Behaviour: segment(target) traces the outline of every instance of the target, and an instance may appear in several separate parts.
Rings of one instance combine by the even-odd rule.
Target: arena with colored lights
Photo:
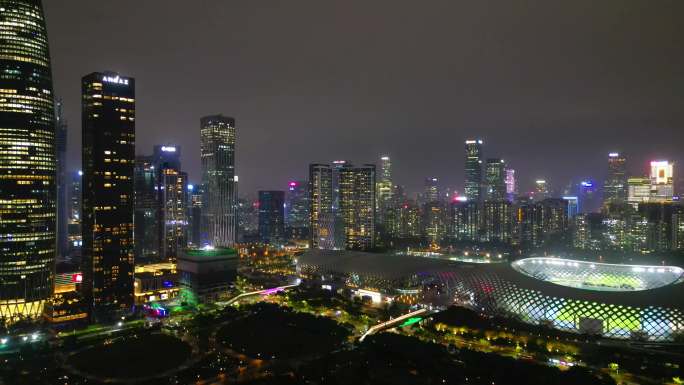
[[[380,254],[349,251],[333,251],[315,250],[304,254],[297,261],[299,274],[305,279],[328,290],[349,289],[355,295],[377,304],[397,301],[439,308],[455,305],[467,307],[489,315],[511,317],[529,323],[549,326],[564,331],[614,338],[656,341],[670,341],[684,331],[684,271],[681,267],[608,264],[548,257],[537,257],[521,259],[511,263],[478,264],[402,255]]]

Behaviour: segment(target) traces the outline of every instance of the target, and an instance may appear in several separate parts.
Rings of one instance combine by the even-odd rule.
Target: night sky
[[[375,162],[382,153],[393,158],[396,182],[418,192],[427,176],[437,176],[447,185],[462,189],[464,160],[463,139],[474,135],[485,139],[485,157],[503,157],[518,173],[523,189],[537,178],[546,178],[554,186],[565,185],[570,179],[587,176],[602,179],[605,173],[607,153],[616,150],[626,152],[631,172],[643,174],[650,158],[669,158],[684,163],[684,0],[461,1],[347,0],[236,1],[228,0],[44,0],[49,34],[56,95],[64,99],[69,127],[69,168],[80,168],[80,77],[93,71],[112,70],[137,78],[137,154],[151,153],[153,144],[181,144],[183,165],[193,182],[200,180],[199,119],[204,115],[220,113],[237,118],[237,168],[242,196],[260,189],[284,189],[288,179],[307,177],[308,163],[347,159],[360,163]]]

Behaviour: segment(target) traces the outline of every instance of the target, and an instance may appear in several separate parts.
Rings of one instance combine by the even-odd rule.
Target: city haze
[[[500,157],[517,170],[523,192],[538,178],[548,179],[554,188],[564,186],[571,178],[590,177],[601,179],[605,174],[607,152],[618,150],[626,154],[631,174],[645,174],[648,159],[665,157],[682,163],[681,147],[684,143],[684,50],[684,25],[679,17],[684,11],[682,1],[631,1],[478,1],[371,1],[320,2],[312,0],[270,3],[243,1],[138,1],[96,2],[84,0],[45,0],[45,8],[51,46],[55,94],[64,99],[69,128],[69,169],[77,170],[80,164],[80,78],[93,71],[112,70],[137,79],[137,154],[150,154],[154,144],[181,144],[183,166],[194,183],[199,180],[199,117],[219,113],[237,118],[237,167],[241,194],[252,194],[258,189],[284,189],[289,179],[306,179],[308,164],[342,158],[358,163],[377,162],[381,153],[392,156],[396,183],[407,185],[409,191],[420,191],[425,176],[438,176],[442,185],[463,189],[463,139],[481,136],[485,141],[485,157]]]

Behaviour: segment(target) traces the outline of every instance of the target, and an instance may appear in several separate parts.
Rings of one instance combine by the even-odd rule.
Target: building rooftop
[[[668,307],[684,309],[684,268],[669,266],[615,265],[551,258],[529,258],[510,263],[477,264],[402,255],[380,254],[352,251],[309,250],[298,258],[298,266],[303,267],[313,267],[315,271],[325,274],[342,274],[350,276],[371,276],[392,280],[404,279],[417,275],[430,275],[450,284],[474,279],[512,284],[519,288],[535,291],[554,298],[570,298],[591,303],[596,302],[609,303],[617,306],[656,307]],[[592,270],[601,274],[590,274]]]
[[[235,259],[239,258],[237,250],[232,248],[206,248],[186,249],[180,252],[177,259],[192,261],[194,262],[213,261],[227,259]]]
[[[649,290],[677,283],[684,279],[684,269],[673,266],[653,266],[598,263],[556,258],[526,258],[513,263],[513,268],[519,272],[531,277],[558,285],[587,290],[606,291],[634,291]]]

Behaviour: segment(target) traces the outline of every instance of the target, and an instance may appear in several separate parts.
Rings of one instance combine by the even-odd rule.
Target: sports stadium
[[[412,299],[419,303],[436,307],[445,307],[453,304],[468,307],[490,315],[512,317],[528,323],[542,324],[570,332],[601,335],[610,338],[668,341],[684,332],[684,269],[679,267],[608,264],[546,257],[525,258],[513,262],[481,264],[399,255],[367,253],[351,251],[311,250],[297,260],[298,273],[304,278],[331,289],[343,287],[354,290],[361,295],[369,294],[375,302]]]

